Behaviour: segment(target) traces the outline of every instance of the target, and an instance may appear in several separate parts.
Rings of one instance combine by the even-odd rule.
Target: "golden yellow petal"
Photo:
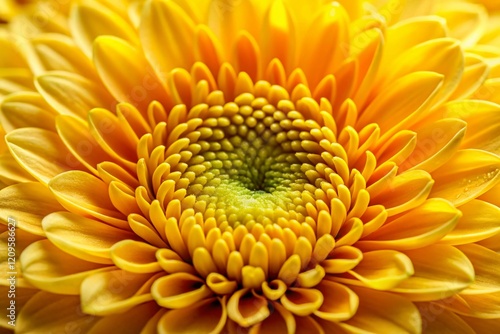
[[[388,290],[393,288],[414,274],[414,269],[410,258],[401,252],[390,250],[379,250],[363,253],[363,260],[354,268],[341,276],[330,276],[329,279],[338,282],[362,286],[366,286],[378,290]]]
[[[61,114],[71,115],[85,119],[89,110],[92,108],[102,106],[113,106],[113,100],[107,92],[99,83],[81,75],[75,73],[60,71],[50,71],[35,78],[35,85],[38,91],[52,108]]]
[[[459,206],[468,202],[484,193],[497,184],[500,179],[500,158],[494,154],[479,150],[468,149],[458,151],[450,160],[432,173],[435,183],[429,196],[431,197],[440,197],[448,200],[456,206]]]
[[[102,222],[86,218],[73,213],[65,212],[51,213],[43,219],[42,226],[47,236],[53,243],[66,252],[79,258],[93,262],[100,263],[111,264],[110,248],[116,243],[122,240],[129,239],[138,239],[133,233],[108,225]]]
[[[41,291],[36,294],[26,303],[17,316],[16,330],[22,333],[60,331],[64,332],[68,330],[73,331],[81,330],[87,332],[99,318],[82,312],[80,305],[80,298],[77,296],[63,296]]]
[[[205,285],[203,280],[196,276],[184,272],[180,272],[165,276],[155,281],[151,289],[151,293],[158,304],[161,306],[172,309],[182,309],[190,306],[201,300],[208,298],[214,293]]]
[[[32,128],[22,128],[10,132],[5,138],[6,141],[12,154],[21,166],[43,184],[47,184],[52,178],[66,171],[72,170],[85,169],[72,155],[67,149],[57,134],[47,130]]]
[[[30,127],[34,127],[54,131],[55,129],[54,122],[56,113],[43,99],[38,93],[30,92],[21,92],[17,93],[14,93],[4,98],[1,106],[0,119],[3,127],[6,132],[9,132],[17,128]]]
[[[156,258],[156,253],[158,249],[155,247],[143,242],[131,240],[122,240],[112,246],[110,250],[113,263],[120,268],[129,272],[138,273],[151,273],[160,271],[161,267]]]
[[[462,291],[462,294],[485,294],[500,291],[500,277],[499,272],[500,254],[482,246],[474,244],[468,244],[456,247],[471,261],[474,268],[474,281],[466,290]]]
[[[353,333],[364,333],[363,331],[371,333],[376,333],[381,331],[389,333],[410,333],[414,334],[421,333],[422,327],[422,323],[419,312],[415,305],[411,302],[402,297],[393,294],[360,287],[352,287],[352,289],[359,298],[359,307],[355,315],[349,320],[338,325]]]
[[[108,8],[97,1],[92,0],[87,2],[81,2],[71,8],[69,23],[72,35],[76,43],[85,54],[90,58],[92,54],[92,46],[95,38],[101,35],[109,35],[118,37],[129,41],[134,44],[138,44],[137,34],[128,22]]]
[[[419,310],[422,318],[422,328],[423,332],[433,334],[441,334],[446,333],[455,334],[475,334],[476,332],[460,317],[454,313],[429,303],[415,303]]]
[[[80,171],[68,171],[53,178],[49,183],[49,188],[52,192],[57,200],[68,210],[74,213],[84,216],[92,216],[118,228],[128,229],[128,225],[125,219],[126,217],[115,209],[108,195],[108,186],[98,178],[88,173]]]
[[[268,301],[264,298],[256,294],[249,291],[249,289],[242,289],[230,295],[227,306],[228,317],[243,327],[248,327],[263,321],[271,314],[268,306]]]
[[[420,170],[406,172],[399,175],[389,182],[388,187],[375,196],[372,196],[371,204],[379,204],[383,205],[387,211],[389,216],[392,216],[406,211],[416,207],[423,203],[435,187],[433,187],[434,181],[429,173]]]
[[[222,331],[225,325],[227,316],[226,299],[209,298],[199,302],[191,306],[185,308],[169,311],[164,314],[158,324],[158,333],[165,334],[179,334],[183,333],[187,334],[194,333],[218,333]],[[195,319],[192,319],[193,315],[197,315]]]
[[[314,312],[314,315],[325,320],[338,322],[339,321],[344,321],[350,319],[356,312],[358,308],[359,302],[358,296],[347,286],[332,281],[324,280],[316,287],[324,296],[324,301],[322,305],[318,310]]]
[[[347,245],[335,249],[331,252],[329,257],[321,263],[326,273],[330,274],[343,273],[348,271],[352,269],[360,263],[363,257],[363,254],[358,248]]]
[[[324,297],[320,290],[315,289],[303,288],[289,288],[287,291],[280,299],[281,304],[289,311],[296,315],[301,316],[306,316],[311,314],[317,311],[323,303]]]
[[[83,282],[81,286],[80,296],[82,308],[85,313],[95,315],[102,316],[125,312],[140,304],[153,300],[150,290],[152,283],[162,275],[160,273],[153,276],[150,274],[135,274],[120,270],[113,270],[92,275],[87,277]]]
[[[417,142],[415,147],[405,161],[400,164],[400,171],[421,169],[428,172],[432,172],[446,162],[457,150],[465,135],[468,124],[458,119],[446,118],[435,122],[427,123],[416,129]]]
[[[451,246],[445,245],[433,245],[419,249],[405,251],[405,253],[412,261],[415,270],[415,274],[392,289],[410,300],[425,301],[442,299],[457,293],[469,286],[474,281],[474,269],[469,259],[461,252]]]
[[[280,304],[275,301],[272,305],[273,311],[270,316],[263,321],[255,325],[250,329],[249,334],[263,334],[286,333],[290,334],[292,333],[301,332],[296,330],[296,323],[294,315],[285,308]],[[309,333],[311,333],[311,328],[307,327]]]
[[[130,334],[141,333],[147,323],[159,310],[159,306],[153,302],[148,302],[150,303],[140,304],[125,312],[106,316],[98,320],[87,333],[92,334],[108,333],[117,332],[125,334]]]
[[[144,112],[151,101],[156,100],[165,105],[170,103],[166,90],[159,81],[140,50],[123,40],[115,37],[107,36],[99,36],[95,41],[93,47],[93,60],[98,74],[104,84],[115,98],[121,102],[127,102],[138,107],[138,109]],[[122,70],[126,68],[126,73]]]
[[[34,243],[26,248],[22,253],[20,259],[23,276],[29,280],[33,285],[45,291],[60,294],[78,295],[80,292],[80,287],[84,279],[88,276],[115,268],[99,264],[88,262],[72,256],[66,253],[58,248],[48,240],[45,239]]]
[[[29,182],[12,185],[5,188],[0,191],[0,219],[7,221],[9,217],[15,217],[17,223],[17,227],[33,234],[44,236],[45,234],[42,229],[41,222],[44,217],[50,213],[63,210],[63,207],[57,202],[52,194],[46,187],[39,183]]]
[[[402,250],[420,248],[433,244],[441,239],[447,234],[454,229],[461,215],[460,211],[447,201],[439,199],[429,199],[416,208],[401,215],[396,219],[388,222],[376,231],[357,243],[356,246],[363,250],[384,249]]]

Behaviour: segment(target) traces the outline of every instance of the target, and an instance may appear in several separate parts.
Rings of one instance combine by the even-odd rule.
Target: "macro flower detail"
[[[160,0],[111,2],[96,0],[70,2],[40,1],[29,4],[11,2],[0,33],[0,122],[5,140],[0,148],[1,265],[9,273],[7,221],[16,218],[16,326],[2,318],[0,325],[15,332],[172,333],[489,333],[500,325],[500,207],[499,105],[495,95],[499,54],[493,35],[498,31],[492,5],[442,1],[435,5],[393,2],[261,1],[210,1]],[[2,294],[9,289],[3,275]]]

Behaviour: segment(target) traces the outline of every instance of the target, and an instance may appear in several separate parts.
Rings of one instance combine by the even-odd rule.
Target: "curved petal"
[[[467,244],[483,240],[500,233],[500,208],[497,206],[484,201],[475,199],[461,206],[460,209],[462,215],[454,229],[443,238],[439,243],[453,244],[451,245]]]
[[[50,214],[43,219],[42,226],[49,240],[50,240],[61,249],[68,253],[84,260],[99,263],[109,264],[113,263],[111,259],[110,250],[112,246],[120,241],[128,239],[138,239],[133,233],[116,228],[95,220],[90,219],[68,212],[60,212]]]
[[[141,241],[127,240],[122,240],[112,246],[110,250],[112,260],[115,265],[124,270],[135,273],[151,273],[160,271],[161,267],[156,258],[157,248]]]
[[[44,129],[51,131],[55,130],[54,124],[55,112],[43,99],[38,93],[30,92],[21,92],[11,94],[4,98],[0,110],[0,118],[2,126],[7,133],[17,128],[30,127],[34,127]]]
[[[234,293],[229,299],[227,304],[228,314],[229,318],[243,327],[248,327],[261,322],[270,316],[270,312],[267,299],[253,293],[249,293],[249,289],[243,289]]]
[[[249,333],[269,334],[282,333],[296,333],[296,317],[279,303],[273,301],[272,305],[273,311],[270,316],[263,321],[257,324],[252,327]],[[308,333],[313,333],[311,327],[306,327]],[[300,328],[299,330],[297,332],[300,332]]]
[[[473,333],[494,333],[499,327],[500,329],[500,319],[485,319],[463,316],[461,316],[461,319],[465,321],[475,332]]]
[[[474,244],[469,244],[456,247],[471,261],[474,268],[474,281],[466,290],[462,291],[462,294],[484,294],[494,292],[500,292],[500,254],[482,246]]]
[[[51,193],[46,187],[39,183],[30,182],[13,185],[5,188],[0,191],[0,219],[7,221],[9,217],[15,217],[18,227],[30,233],[42,236],[46,235],[42,228],[41,222],[44,217],[50,213],[63,210],[63,208],[55,199]]]
[[[458,151],[451,159],[442,166],[433,172],[432,177],[436,181],[429,197],[438,197],[446,199],[453,203],[456,207],[468,202],[484,193],[490,189],[500,181],[500,157],[494,154],[480,150],[467,149]]]
[[[109,315],[98,320],[86,334],[114,333],[131,334],[141,333],[148,322],[159,310],[159,306],[153,302],[146,303],[136,306],[125,312],[116,314]]]
[[[4,136],[10,151],[19,164],[41,183],[46,184],[55,176],[66,171],[78,169],[84,169],[84,166],[79,163],[67,149],[57,134],[46,130],[34,128],[22,128],[13,131]]]
[[[433,334],[451,333],[455,334],[477,334],[464,320],[454,313],[429,303],[415,303],[420,312],[422,320],[422,331],[426,333]]]
[[[162,316],[158,324],[158,333],[165,334],[175,334],[206,333],[217,333],[222,332],[226,323],[227,316],[226,299],[210,298],[201,301],[189,307],[168,311]],[[193,321],[192,315],[196,315],[196,321]]]
[[[446,299],[434,302],[443,308],[448,309],[460,315],[484,319],[496,319],[500,318],[500,291],[497,292],[481,294],[465,295],[458,294]]]
[[[95,139],[91,136],[87,122],[77,117],[66,115],[59,115],[55,119],[57,131],[61,139],[69,150],[75,157],[81,163],[96,175],[98,175],[97,165],[102,162],[112,160],[112,159],[98,144]]]
[[[120,228],[127,229],[128,224],[124,215],[116,210],[111,201],[108,194],[108,186],[102,181],[91,174],[80,171],[68,171],[53,178],[49,183],[49,188],[61,204],[68,210],[74,213],[84,216],[91,216],[104,221],[109,224]]]
[[[474,269],[469,259],[461,252],[452,246],[444,245],[432,245],[424,248],[407,251],[405,253],[412,261],[415,270],[415,274],[391,290],[398,293],[410,300],[421,301],[426,301],[443,299],[459,292],[468,287],[474,280]]]
[[[413,303],[402,297],[387,293],[359,287],[352,287],[352,289],[359,298],[359,307],[355,315],[347,321],[339,324],[340,326],[358,333],[364,331],[372,333],[377,333],[382,329],[388,333],[410,333],[414,334],[421,333],[421,318],[418,310]]]
[[[104,106],[111,106],[114,104],[112,99],[104,88],[99,84],[85,77],[75,73],[60,71],[51,71],[38,76],[35,81],[36,88],[49,104],[53,108],[59,113],[79,117],[85,119],[89,110],[95,107]]]
[[[457,222],[461,215],[460,211],[447,201],[440,199],[429,199],[421,205],[416,208],[401,215],[396,219],[387,223],[364,239],[358,242],[356,246],[363,250],[384,249],[402,250],[420,248],[432,244],[441,239],[456,226]]]
[[[359,304],[359,298],[354,292],[345,285],[330,281],[324,279],[316,288],[324,295],[324,302],[318,310],[314,312],[314,315],[325,320],[337,322],[340,321],[344,321],[350,319],[357,311]]]
[[[400,171],[420,169],[429,172],[433,171],[450,159],[452,155],[456,152],[465,135],[468,124],[462,120],[450,118],[446,118],[423,126],[415,130],[417,138],[417,142],[413,151],[404,162],[400,163]]]
[[[50,333],[52,331],[64,332],[68,330],[75,330],[88,331],[98,319],[96,316],[83,313],[80,304],[80,298],[77,296],[63,296],[42,291],[33,296],[24,306],[21,310],[18,315],[16,326],[16,330],[21,333],[40,332]]]
[[[29,245],[22,253],[20,259],[23,276],[29,280],[35,286],[48,292],[63,294],[78,295],[80,292],[80,286],[85,278],[96,273],[109,270],[115,268],[99,264],[89,262],[79,259],[68,254],[59,249],[48,240],[42,240]]]
[[[363,253],[363,259],[355,268],[342,275],[336,276],[331,276],[330,279],[337,282],[369,287],[378,290],[387,290],[391,289],[415,273],[410,258],[401,252],[390,250],[377,250]]]
[[[132,42],[138,44],[137,34],[134,30],[132,26],[119,15],[97,1],[93,1],[81,2],[72,7],[69,20],[71,32],[75,41],[85,54],[90,58],[92,54],[92,47],[95,37],[102,35],[107,35],[116,36]]]
[[[17,183],[30,182],[37,180],[29,174],[13,157],[9,151],[6,151],[2,154],[0,154],[0,182],[2,182],[6,185],[12,185]]]
[[[427,198],[433,187],[434,181],[429,173],[421,170],[417,170],[413,171],[408,171],[395,177],[387,186],[383,191],[372,198],[371,204],[383,204],[387,211],[389,216],[392,216],[416,207],[423,203]]]
[[[323,295],[320,291],[316,289],[304,288],[289,288],[287,291],[280,299],[281,304],[289,311],[296,315],[301,316],[307,316],[313,313],[319,309],[323,303],[324,299]]]
[[[184,272],[180,272],[165,276],[155,281],[151,289],[151,293],[158,304],[164,307],[172,309],[182,309],[190,306],[201,300],[205,299],[211,296],[212,294],[211,290],[205,285],[203,280],[196,276]]]
[[[150,101],[156,100],[166,107],[170,104],[167,93],[148,64],[141,51],[123,40],[112,36],[100,36],[95,40],[94,45],[93,60],[100,78],[108,89],[119,102],[128,102],[137,106],[139,110],[145,114]],[[123,69],[127,69],[126,73]]]
[[[151,274],[135,274],[120,270],[115,270],[106,272],[94,274],[86,278],[81,285],[80,294],[82,308],[85,313],[101,316],[125,312],[140,304],[153,300],[150,290],[151,286],[158,276],[158,274],[154,276]]]

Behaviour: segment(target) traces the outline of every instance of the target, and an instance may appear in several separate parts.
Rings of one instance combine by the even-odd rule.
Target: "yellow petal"
[[[324,301],[321,307],[313,313],[318,317],[330,321],[335,321],[335,322],[348,320],[355,314],[358,308],[359,302],[358,296],[350,289],[345,285],[330,281],[324,279],[316,288],[324,295]]]
[[[481,200],[473,200],[461,206],[460,209],[463,215],[459,220],[455,228],[442,239],[441,243],[451,244],[455,245],[462,244],[467,244],[483,240],[493,236],[500,232],[500,208],[497,206]]]
[[[153,1],[149,1],[144,5],[141,22],[139,29],[139,34],[146,57],[152,65],[158,75],[161,79],[165,79],[165,75],[172,69],[177,67],[182,68],[189,68],[193,62],[193,47],[194,25],[190,17],[175,2]],[[164,47],[169,45],[167,53]],[[161,30],[161,34],[157,33]]]
[[[116,243],[122,240],[138,238],[134,234],[117,228],[95,220],[90,219],[68,212],[51,213],[43,219],[42,226],[48,238],[61,249],[79,258],[93,262],[111,264],[110,248]]]
[[[128,102],[136,106],[144,113],[151,100],[156,100],[165,105],[170,105],[167,93],[156,77],[153,71],[140,51],[122,39],[110,36],[100,36],[94,41],[93,59],[99,76],[112,95],[120,102]],[[123,71],[126,67],[127,71]]]
[[[460,150],[446,163],[432,173],[435,184],[429,197],[440,197],[448,200],[456,206],[464,204],[486,192],[494,186],[500,179],[500,158],[496,155],[484,151],[468,149],[470,150]]]
[[[356,246],[363,250],[386,249],[402,250],[419,248],[433,244],[442,238],[455,227],[461,215],[460,211],[447,201],[440,199],[429,199],[421,205],[414,209],[405,213],[394,220],[388,222],[376,231],[357,243]]]
[[[484,83],[490,71],[489,67],[485,60],[481,57],[471,53],[465,53],[465,63],[463,75],[459,85],[450,97],[449,100],[456,100],[465,99],[469,98],[472,94],[478,90],[482,83]]]
[[[85,121],[79,118],[67,115],[60,115],[56,117],[56,125],[57,131],[61,139],[69,150],[77,160],[95,174],[98,175],[97,166],[100,162],[112,160],[112,159],[98,144],[89,132],[88,123]]]
[[[388,185],[388,187],[375,196],[372,197],[371,204],[380,204],[384,206],[390,216],[398,214],[416,207],[423,203],[433,188],[434,181],[427,172],[419,170],[405,172],[395,177]]]
[[[228,317],[240,325],[240,326],[247,327],[263,321],[271,314],[268,305],[268,301],[264,298],[254,293],[250,293],[248,289],[243,289],[234,293],[229,299],[227,303],[227,307]]]
[[[415,147],[412,152],[405,161],[400,164],[400,171],[421,169],[431,173],[451,158],[458,148],[464,137],[468,123],[457,119],[448,118],[429,123],[417,129],[416,130],[417,142]]]
[[[405,251],[405,253],[412,261],[415,271],[414,275],[401,283],[391,290],[401,294],[410,300],[423,301],[442,299],[459,292],[471,284],[474,279],[474,270],[471,263],[463,253],[451,246],[445,245],[433,245],[419,249]]]
[[[396,79],[418,71],[427,71],[434,72],[443,76],[442,86],[432,102],[437,104],[445,100],[456,88],[460,82],[459,78],[461,77],[464,63],[463,52],[459,41],[451,38],[437,38],[426,41],[406,50],[394,59],[387,60],[390,61],[387,71],[378,73],[381,77],[382,83],[376,84],[377,92],[383,92],[395,84]]]
[[[161,271],[161,268],[156,258],[157,248],[146,243],[132,240],[123,240],[113,245],[113,246],[110,250],[112,259],[115,265],[124,270],[135,273],[149,273]]]
[[[46,235],[42,229],[41,222],[43,218],[50,213],[63,210],[62,206],[58,203],[48,189],[39,183],[30,182],[13,185],[5,188],[0,191],[0,219],[7,221],[9,217],[15,217],[18,227],[30,233],[42,236]]]
[[[203,280],[196,276],[184,272],[180,272],[165,276],[155,281],[152,287],[151,292],[158,304],[164,307],[172,309],[183,309],[211,296],[212,294],[211,290],[204,284]]]
[[[22,333],[37,332],[65,331],[70,330],[79,330],[87,332],[98,319],[97,317],[83,313],[80,304],[80,300],[79,296],[62,296],[42,291],[33,296],[24,306],[18,315],[16,325],[16,330]]]
[[[422,328],[426,333],[435,334],[450,333],[457,334],[475,334],[476,332],[460,317],[454,313],[429,303],[415,303],[419,310],[422,317]]]
[[[433,72],[414,72],[395,80],[383,94],[379,94],[361,114],[356,125],[357,130],[371,123],[377,123],[381,130],[381,132],[387,136],[394,133],[402,127],[412,123],[419,119],[429,106],[429,102],[441,86],[443,81],[443,76]]]
[[[449,103],[443,107],[443,111],[447,116],[460,118],[467,122],[467,131],[461,147],[463,148],[482,149],[496,154],[500,154],[500,137],[498,134],[500,130],[499,126],[500,118],[500,108],[497,104],[486,101],[458,101]]]
[[[473,46],[480,38],[485,31],[488,20],[488,14],[483,6],[475,4],[459,3],[460,4],[444,5],[436,14],[445,19],[449,30],[449,37],[460,39],[465,47]]]
[[[96,1],[90,1],[88,2],[81,2],[72,7],[69,21],[72,34],[75,41],[85,54],[90,58],[92,53],[92,46],[95,38],[101,35],[109,35],[118,37],[129,41],[135,44],[138,44],[137,34],[128,22],[108,8]]]
[[[280,304],[275,301],[272,305],[274,311],[271,314],[271,315],[262,322],[256,324],[250,329],[249,334],[263,334],[286,333],[296,333],[296,323],[294,315],[285,308]],[[311,333],[311,327],[306,327],[308,332]]]
[[[500,254],[479,245],[471,244],[459,246],[457,248],[464,253],[471,262],[474,268],[475,276],[474,281],[467,289],[462,292],[462,294],[485,294],[500,291]]]
[[[20,259],[23,275],[35,286],[48,292],[63,294],[78,295],[80,292],[80,287],[84,279],[90,275],[111,269],[111,267],[85,261],[72,256],[59,249],[48,240],[41,240],[27,247],[22,253]]]
[[[109,224],[120,228],[127,229],[128,225],[123,214],[122,214],[115,209],[108,195],[108,186],[102,181],[91,174],[79,171],[68,171],[53,178],[49,183],[49,188],[60,203],[67,209],[72,212],[85,216],[91,216],[100,219]]]
[[[139,305],[125,312],[116,314],[109,315],[98,320],[87,333],[92,334],[108,333],[117,332],[125,334],[132,334],[141,332],[149,321],[159,310],[159,306],[153,302],[143,304]]]
[[[72,39],[67,36],[58,34],[46,34],[34,37],[30,42],[25,45],[26,52],[25,56],[29,63],[31,69],[36,76],[48,71],[62,71],[76,73],[86,77],[96,79],[95,71],[90,61],[86,58],[84,54],[74,43]]]
[[[421,333],[421,329],[422,323],[419,312],[413,303],[404,298],[390,293],[382,292],[360,287],[352,287],[352,289],[359,298],[359,307],[355,315],[349,320],[340,324],[342,327],[355,333],[363,333],[363,331],[374,333],[379,333],[381,328],[388,333],[410,333],[414,334]]]
[[[82,169],[84,168],[70,153],[56,134],[47,130],[32,128],[22,128],[11,132],[5,138],[11,152],[20,165],[24,167],[27,171],[43,184],[47,184],[52,178],[61,173],[69,170]]]
[[[355,268],[340,276],[331,276],[330,279],[337,282],[346,283],[361,286],[366,286],[378,290],[388,290],[393,288],[403,281],[414,274],[414,269],[409,257],[402,253],[391,250],[380,250],[363,253],[363,259]]]
[[[158,333],[165,334],[179,334],[183,333],[187,334],[194,333],[218,333],[222,331],[226,323],[227,314],[226,303],[225,299],[210,298],[199,302],[191,306],[185,308],[169,311],[164,314],[158,324]],[[196,315],[195,322],[191,316]]]
[[[7,151],[0,155],[0,181],[7,185],[12,185],[17,183],[32,182],[36,180],[15,160],[9,151]]]
[[[318,310],[321,306],[323,304],[324,298],[323,294],[317,289],[301,288],[289,288],[285,294],[280,299],[281,304],[289,311],[299,316],[306,316],[311,314]]]
[[[101,85],[85,77],[75,73],[59,71],[51,71],[38,76],[35,81],[35,85],[40,93],[50,105],[53,108],[59,113],[79,117],[84,119],[91,108],[102,106],[113,106],[112,99]]]
[[[304,64],[302,68],[313,86],[319,82],[324,74],[333,72],[347,55],[341,47],[336,47],[348,43],[347,20],[347,14],[342,6],[336,3],[328,3],[318,11],[319,13],[313,20],[306,34],[307,37],[301,46],[302,52],[299,63]],[[328,39],[330,42],[325,45],[324,40]]]
[[[158,276],[153,276],[150,274],[135,274],[120,270],[116,270],[95,274],[88,277],[82,282],[80,295],[82,308],[85,313],[101,316],[125,312],[140,304],[153,300],[153,298],[150,292],[151,286]]]
[[[500,292],[480,294],[465,295],[457,294],[446,299],[433,302],[444,308],[448,309],[460,315],[470,316],[471,317],[485,319],[498,319],[500,316]]]
[[[326,273],[332,274],[339,273],[343,273],[353,268],[360,263],[363,257],[363,254],[358,248],[346,245],[335,249],[330,253],[328,258],[321,263]]]
[[[461,319],[465,321],[475,332],[472,333],[494,333],[500,326],[500,319],[485,319],[463,316],[461,316]]]
[[[17,128],[28,127],[34,127],[54,131],[55,129],[54,122],[56,113],[43,99],[38,93],[30,92],[18,92],[10,95],[4,98],[1,106],[0,117],[2,124],[2,126],[7,133]]]
[[[17,316],[24,306],[33,296],[39,292],[39,289],[27,288],[22,288],[17,284],[16,289],[15,305]],[[8,310],[4,319],[0,319],[0,328],[12,328],[12,325],[7,324],[10,322],[10,310]],[[7,310],[11,307],[9,298],[2,298],[0,301],[0,308]],[[0,286],[0,291],[4,296],[8,296],[10,290],[10,286],[4,285],[6,286]],[[11,331],[6,332],[11,334]]]

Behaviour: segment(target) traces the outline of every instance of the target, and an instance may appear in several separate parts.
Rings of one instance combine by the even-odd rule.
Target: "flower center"
[[[198,130],[201,134],[198,144],[200,153],[193,157],[192,163],[196,163],[203,171],[188,188],[188,194],[196,194],[199,208],[215,210],[219,219],[226,218],[229,224],[234,227],[240,224],[251,225],[255,223],[266,224],[277,221],[280,217],[289,218],[289,212],[296,209],[293,199],[299,197],[308,181],[296,153],[302,149],[299,142],[302,133],[293,127],[293,119],[263,98],[255,98],[252,94],[246,93],[240,95],[235,102],[209,107],[209,113],[217,116],[207,118]]]

